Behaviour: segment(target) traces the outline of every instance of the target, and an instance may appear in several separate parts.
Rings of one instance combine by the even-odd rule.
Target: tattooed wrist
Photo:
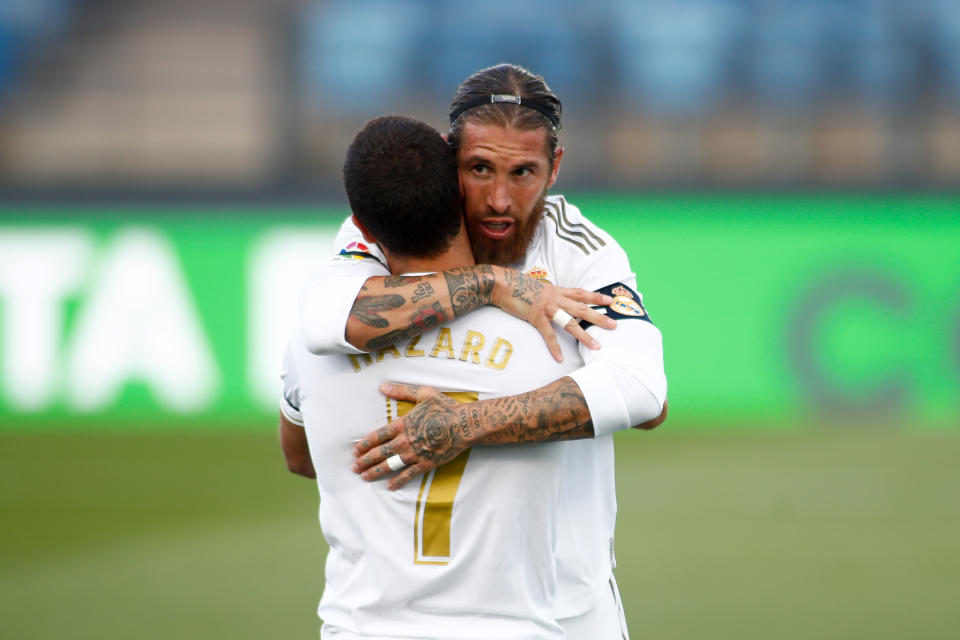
[[[451,302],[454,317],[460,316],[477,308],[491,303],[495,279],[493,270],[490,265],[476,265],[471,267],[451,269],[443,272]]]
[[[482,410],[480,418],[483,428],[477,439],[477,444],[494,444],[579,439],[593,437],[594,429],[586,401],[578,385],[570,377],[565,377],[540,389],[521,394],[481,402]]]
[[[505,281],[511,297],[519,299],[529,305],[532,305],[542,289],[548,285],[540,281],[512,269],[507,269],[505,276]]]

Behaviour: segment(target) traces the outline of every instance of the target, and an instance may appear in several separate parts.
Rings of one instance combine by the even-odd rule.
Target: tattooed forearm
[[[483,433],[474,444],[488,444],[589,438],[594,435],[593,423],[586,402],[578,385],[570,377],[564,377],[540,389],[522,394],[485,401],[479,404],[483,409],[482,413]]]
[[[381,296],[359,296],[355,301],[351,311],[350,315],[366,325],[378,328],[383,328],[388,326],[388,321],[378,314],[380,312],[387,311],[401,307],[404,302],[403,298],[398,295],[383,295]]]
[[[417,286],[411,299],[413,303],[419,302],[425,298],[436,295],[433,289],[429,282],[421,282]]]
[[[496,283],[500,298],[509,295],[503,286],[503,280],[497,281],[497,273],[501,268],[488,265],[476,265],[423,276],[391,276],[370,278],[364,283],[351,311],[345,331],[345,337],[350,344],[361,349],[373,350],[388,346],[485,305],[491,304]]]
[[[490,304],[494,285],[494,271],[489,265],[477,265],[470,267],[452,269],[444,272],[453,311],[454,317],[460,316],[473,310],[480,306]]]
[[[417,310],[410,319],[410,323],[406,327],[395,329],[369,340],[365,344],[365,348],[371,352],[397,343],[422,333],[445,322],[447,318],[443,311],[442,307],[438,302],[431,305],[424,306]],[[387,327],[386,323],[382,327]]]
[[[377,351],[381,349],[395,345],[420,333],[420,330],[412,327],[408,327],[403,329],[392,330],[367,341],[363,348],[370,352]]]
[[[383,282],[383,286],[386,288],[397,288],[413,284],[422,282],[423,278],[420,276],[385,276]]]

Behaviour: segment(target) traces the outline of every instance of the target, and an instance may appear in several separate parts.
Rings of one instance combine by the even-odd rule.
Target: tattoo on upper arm
[[[472,267],[452,269],[444,272],[444,276],[448,287],[454,317],[462,315],[484,305],[489,304],[492,296],[494,283],[494,271],[489,265],[477,265]]]
[[[389,326],[389,322],[378,313],[398,308],[404,304],[404,300],[402,296],[394,294],[389,295],[371,296],[364,296],[358,297],[355,301],[350,314],[364,324],[370,326],[377,328],[384,328]]]

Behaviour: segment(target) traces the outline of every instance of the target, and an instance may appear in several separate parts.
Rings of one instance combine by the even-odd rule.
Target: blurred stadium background
[[[953,638],[960,623],[960,476],[960,4],[954,0],[646,0],[487,2],[404,0],[0,0],[0,638],[314,637],[324,553],[313,486],[284,470],[274,432],[279,357],[301,279],[326,255],[335,226],[347,212],[338,172],[349,140],[368,118],[388,112],[411,114],[445,130],[447,104],[460,80],[482,66],[512,60],[543,74],[564,101],[564,165],[557,187],[627,248],[654,319],[664,332],[672,416],[660,431],[618,435],[618,573],[634,638]]]

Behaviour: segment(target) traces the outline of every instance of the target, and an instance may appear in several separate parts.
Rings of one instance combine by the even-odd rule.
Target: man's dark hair
[[[410,257],[433,257],[447,248],[462,226],[461,202],[456,158],[438,131],[424,123],[404,116],[386,116],[372,120],[358,133],[349,147],[343,169],[344,184],[352,211],[383,248],[400,255]]]
[[[450,105],[451,125],[449,140],[455,152],[460,147],[463,125],[468,122],[512,127],[523,130],[535,130],[543,127],[547,132],[547,151],[551,166],[559,143],[558,136],[562,106],[560,101],[541,77],[518,65],[505,63],[477,71],[462,83]],[[521,98],[522,104],[508,101],[489,101],[491,96],[497,96],[496,100],[502,100],[504,96],[515,96]]]

